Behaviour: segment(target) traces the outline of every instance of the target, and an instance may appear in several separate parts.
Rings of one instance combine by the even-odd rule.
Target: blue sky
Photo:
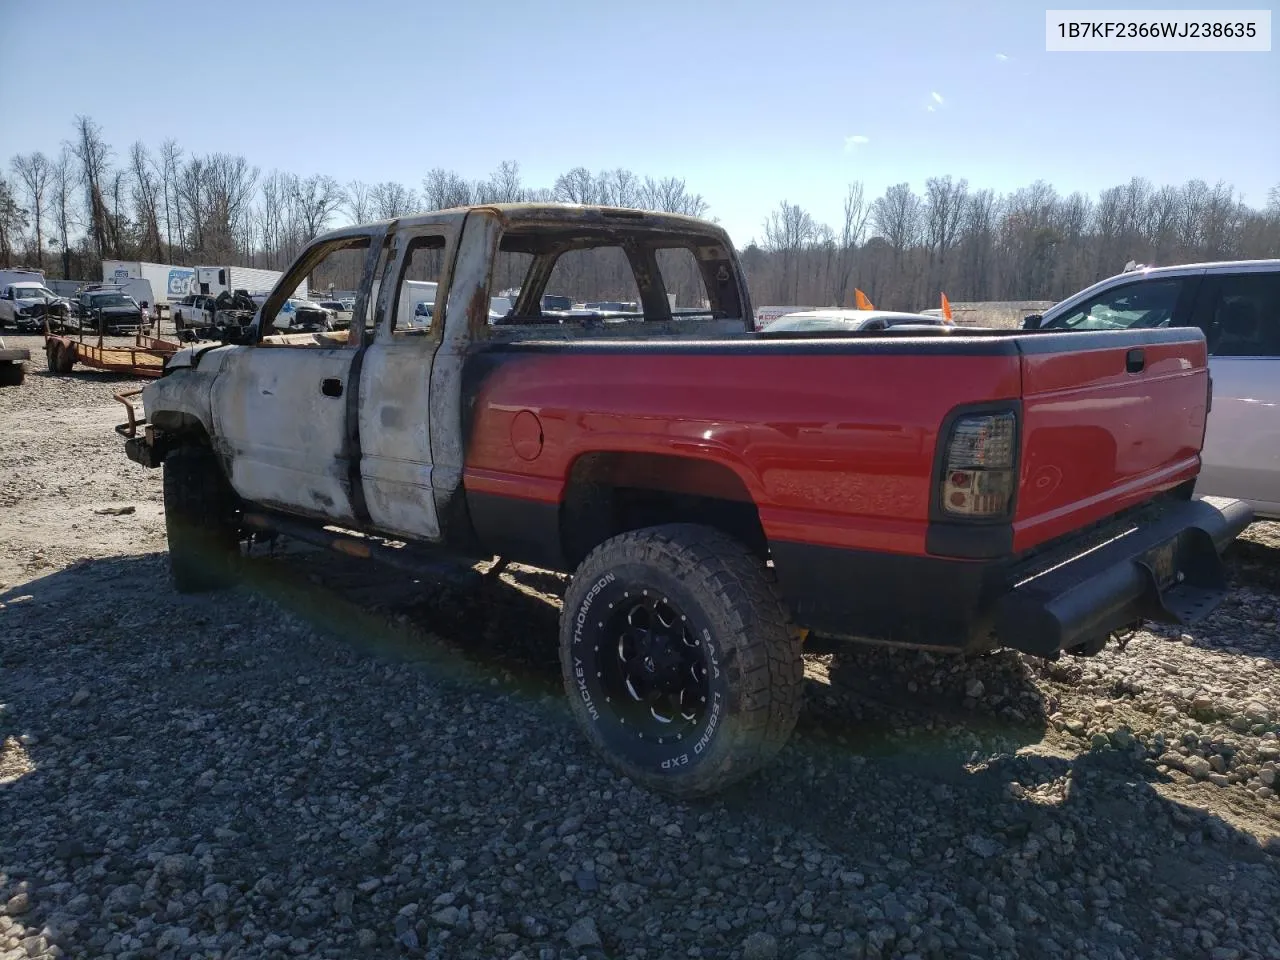
[[[1230,181],[1257,207],[1280,178],[1280,52],[1239,54],[1046,53],[1043,5],[1016,1],[979,4],[721,0],[646,0],[644,4],[475,0],[465,2],[222,0],[215,4],[2,0],[0,36],[27,36],[26,49],[44,65],[21,70],[9,59],[0,104],[3,157],[35,149],[56,152],[78,113],[92,115],[122,159],[131,141],[176,138],[188,152],[241,152],[257,167],[418,185],[425,170],[438,165],[480,178],[506,159],[518,160],[526,181],[543,186],[572,166],[627,167],[641,174],[684,176],[741,245],[762,233],[761,222],[780,200],[796,203],[835,226],[847,182],[864,180],[869,197],[902,180],[921,191],[925,177],[947,173],[1002,192],[1044,178],[1062,192],[1097,190],[1141,175],[1160,185],[1196,178]]]

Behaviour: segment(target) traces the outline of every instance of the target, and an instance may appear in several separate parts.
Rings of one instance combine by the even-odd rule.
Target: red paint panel
[[[1023,454],[1015,534],[1015,550],[1021,551],[1101,519],[1194,477],[1199,469],[1199,451],[1204,430],[1207,377],[1204,341],[1145,345],[1146,368],[1139,374],[1125,372],[1125,347],[1065,353],[1030,355],[1023,357]]]
[[[648,354],[638,352],[512,354],[496,367],[481,386],[474,405],[465,476],[467,488],[555,502],[578,456],[614,451],[681,455],[714,461],[733,469],[757,504],[767,536],[824,545],[917,554],[923,553],[937,427],[953,405],[1018,397],[1020,371],[1017,357],[740,354]],[[535,462],[521,460],[511,446],[511,421],[522,409],[534,412],[543,426],[544,448]]]

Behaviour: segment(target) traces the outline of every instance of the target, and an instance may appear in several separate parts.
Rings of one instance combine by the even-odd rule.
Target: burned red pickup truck
[[[1071,334],[946,328],[837,335],[755,332],[745,279],[728,236],[707,221],[627,210],[555,205],[500,205],[451,210],[335,231],[316,240],[295,262],[238,342],[196,344],[178,352],[143,393],[145,419],[127,454],[145,466],[162,466],[172,569],[180,590],[214,587],[232,578],[241,542],[263,531],[283,532],[358,555],[405,563],[425,548],[467,560],[504,558],[572,573],[562,612],[561,659],[567,692],[588,739],[618,768],[644,784],[684,795],[714,791],[762,766],[783,746],[801,710],[802,641],[807,631],[965,652],[1005,645],[1040,656],[1098,652],[1110,634],[1147,620],[1187,621],[1211,609],[1225,589],[1220,552],[1252,518],[1242,503],[1192,500],[1211,389],[1203,335],[1196,329]],[[316,286],[341,280],[359,289],[349,330],[287,335],[272,332],[276,314],[306,278]],[[546,290],[614,309],[551,310]]]

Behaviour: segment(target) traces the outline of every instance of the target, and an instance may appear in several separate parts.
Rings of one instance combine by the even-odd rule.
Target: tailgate
[[[1196,477],[1207,411],[1209,385],[1205,339],[1198,327],[1111,332],[1047,332],[1020,337],[1023,405],[1022,462],[1014,529],[1014,550],[1020,552],[1088,525]]]

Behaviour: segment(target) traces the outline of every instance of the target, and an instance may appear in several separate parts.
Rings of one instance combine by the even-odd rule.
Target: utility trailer
[[[109,343],[101,332],[86,341],[83,329],[75,334],[60,334],[52,332],[46,323],[45,340],[45,352],[48,369],[52,374],[69,375],[77,363],[90,368],[148,378],[158,378],[162,373],[165,361],[177,351],[179,344],[153,336],[139,328],[132,339],[133,343]],[[119,341],[125,338],[110,338]]]

